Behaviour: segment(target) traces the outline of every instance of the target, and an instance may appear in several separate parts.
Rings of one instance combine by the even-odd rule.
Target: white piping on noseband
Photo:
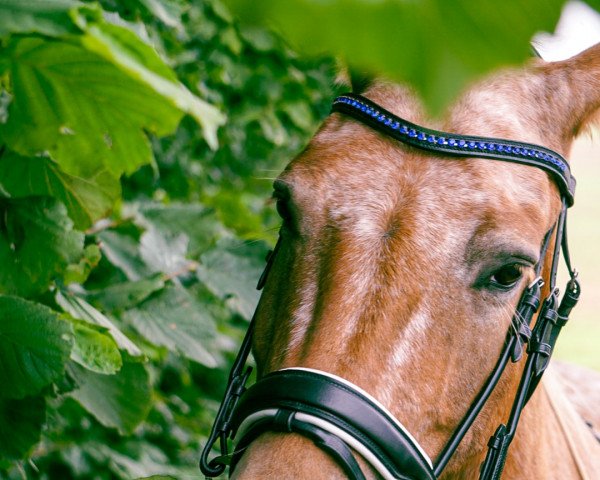
[[[336,436],[342,440],[354,450],[360,454],[385,480],[392,480],[396,479],[380,460],[359,440],[328,421],[312,415],[300,412],[297,412],[293,415],[300,421],[314,425]],[[402,431],[427,462],[432,469],[432,462],[430,458],[418,442],[402,424],[393,416],[389,410],[370,394],[358,386],[347,380],[331,373],[315,369],[300,367],[281,369],[281,371],[288,371],[293,370],[310,372],[330,378],[341,383],[365,397],[379,408],[398,429]],[[243,437],[247,430],[251,428],[255,423],[268,418],[273,418],[277,413],[279,409],[264,409],[248,416],[242,423],[239,428],[236,436]]]
[[[354,437],[327,421],[309,414],[299,412],[295,412],[294,417],[300,421],[316,426],[338,437],[359,454],[379,473],[384,480],[397,480],[391,473],[368,448]],[[265,409],[252,414],[245,419],[240,426],[239,431],[241,438],[245,433],[253,424],[262,420],[275,417],[279,409]]]

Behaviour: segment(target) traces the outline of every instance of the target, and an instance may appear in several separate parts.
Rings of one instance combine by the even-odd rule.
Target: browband
[[[333,101],[332,112],[338,111],[353,117],[375,129],[404,143],[428,151],[463,157],[477,157],[515,162],[540,168],[552,174],[562,195],[566,198],[568,206],[573,206],[576,182],[570,171],[570,167],[562,155],[548,148],[538,145],[495,138],[456,134],[429,129],[410,122],[397,116],[366,98],[357,94],[349,93],[338,97]]]

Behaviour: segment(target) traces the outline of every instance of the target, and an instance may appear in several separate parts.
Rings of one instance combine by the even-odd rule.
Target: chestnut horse
[[[437,458],[497,362],[521,294],[536,276],[535,266],[543,262],[542,276],[546,282],[541,298],[546,297],[554,246],[540,249],[561,212],[561,199],[555,182],[542,170],[526,165],[475,158],[459,159],[412,148],[341,113],[332,113],[303,152],[291,162],[275,182],[275,195],[283,221],[279,248],[273,260],[255,318],[253,349],[259,376],[293,366],[314,369],[344,378],[374,397],[402,423],[430,458]],[[566,156],[574,138],[590,121],[600,107],[600,43],[569,60],[551,63],[535,60],[524,68],[501,72],[469,89],[448,112],[445,121],[436,125],[426,118],[414,94],[403,86],[375,80],[361,94],[399,117],[448,132],[508,139],[542,145]],[[600,479],[600,445],[578,412],[584,412],[595,428],[600,428],[600,404],[578,403],[578,411],[567,396],[562,375],[550,367],[525,408],[504,467],[503,479]],[[245,448],[233,474],[234,479],[331,479],[346,478],[338,463],[305,436],[296,433],[263,433]],[[523,369],[523,362],[509,363],[498,384],[442,474],[441,478],[478,479],[491,434],[509,415]],[[357,459],[366,478],[380,477],[358,453]],[[582,378],[581,390],[600,383],[588,376]]]

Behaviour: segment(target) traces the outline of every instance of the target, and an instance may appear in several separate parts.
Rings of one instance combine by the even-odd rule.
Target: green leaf
[[[182,31],[183,27],[181,21],[181,17],[184,12],[184,6],[175,0],[139,0],[139,3],[145,6],[151,14],[161,20],[165,25]]]
[[[149,375],[143,363],[126,361],[118,373],[114,375],[104,375],[92,372],[72,363],[70,370],[79,388],[70,394],[74,398],[104,426],[115,428],[123,435],[131,434],[136,427],[146,418],[152,405],[152,392]]]
[[[0,274],[0,293],[18,294],[28,296],[45,291],[53,280],[61,274],[66,266],[79,260],[83,252],[84,235],[80,232],[72,230],[72,222],[68,217],[65,207],[55,200],[47,197],[31,197],[26,199],[12,200],[0,200]]]
[[[90,274],[93,268],[97,266],[102,257],[100,249],[97,244],[90,244],[85,247],[83,257],[78,263],[69,265],[64,273],[63,282],[67,285],[74,283],[84,283]]]
[[[69,13],[71,9],[80,3],[74,0],[0,0],[0,37],[12,33],[38,33],[51,36],[71,34],[79,31],[71,19]]]
[[[124,350],[132,357],[142,357],[143,355],[140,349],[110,320],[104,315],[81,298],[74,295],[68,292],[58,290],[56,296],[56,302],[62,309],[73,317],[80,320],[106,328],[119,347]]]
[[[0,187],[12,197],[17,198],[38,195],[51,196],[61,201],[67,208],[70,217],[73,221],[76,228],[83,230],[108,213],[121,194],[119,180],[105,169],[101,169],[84,177],[69,175],[62,171],[57,163],[47,157],[23,157],[13,152],[9,152],[0,157]]]
[[[529,41],[536,31],[554,29],[563,0],[506,0],[499,2],[492,0],[454,0],[423,0],[418,2],[389,0],[330,0],[326,2],[315,0],[266,0],[258,2],[246,0],[228,0],[228,4],[249,24],[274,24],[283,36],[306,53],[339,55],[357,69],[383,74],[408,83],[419,91],[428,105],[437,112],[464,87],[465,83],[500,65],[520,63],[530,56]]]
[[[176,236],[166,235],[154,228],[149,228],[142,236],[140,240],[140,255],[152,273],[161,272],[168,274],[185,271],[190,262],[186,258],[188,243],[188,237],[184,234],[180,234]]]
[[[128,322],[143,336],[154,344],[164,346],[171,350],[180,352],[188,358],[209,367],[217,367],[217,361],[213,353],[216,334],[214,321],[186,290],[178,286],[168,286],[164,290],[145,301],[136,308],[124,312],[123,317]]]
[[[18,460],[26,456],[31,449],[40,439],[41,431],[42,427],[45,422],[46,412],[46,406],[44,396],[37,396],[18,399],[0,398],[0,459]]]
[[[215,248],[201,256],[201,263],[197,269],[197,276],[215,295],[226,300],[229,307],[247,319],[251,319],[260,295],[255,287],[265,264],[264,259],[268,250],[266,244],[259,242],[242,242],[230,239],[219,242]]]
[[[135,281],[150,276],[152,273],[140,256],[138,240],[124,233],[112,230],[107,230],[99,234],[101,250],[110,263],[121,270],[126,275],[129,280]]]
[[[140,41],[138,37],[131,31],[102,21],[101,17],[94,15],[90,16],[88,11],[81,9],[74,17],[77,24],[86,33],[81,40],[85,48],[102,56],[128,74],[153,90],[178,109],[190,115],[201,125],[204,138],[212,149],[216,149],[218,145],[217,134],[217,128],[225,123],[225,116],[219,112],[216,108],[192,94],[184,85],[178,82],[174,73],[166,67],[155,51],[149,46]],[[170,133],[173,129],[168,129],[161,134]]]
[[[98,373],[107,375],[114,374],[119,371],[123,364],[121,355],[115,341],[109,333],[109,329],[101,327],[79,320],[72,319],[71,322],[73,326],[74,338],[73,348],[71,354],[71,359],[80,365],[91,371]]]
[[[154,445],[148,442],[140,441],[136,452],[129,452],[125,455],[105,445],[98,445],[98,448],[103,455],[110,459],[109,469],[120,478],[127,479],[140,478],[140,477],[154,480],[191,479],[197,477],[197,465],[176,466],[164,452]]]
[[[0,376],[0,385],[4,385],[0,392],[0,397],[22,398],[36,394],[63,375],[66,362],[70,354],[72,343],[71,336],[72,330],[70,324],[59,317],[57,313],[45,306],[17,297],[0,295]]]
[[[214,245],[218,238],[222,237],[226,232],[216,215],[213,209],[209,209],[201,205],[195,204],[172,203],[167,205],[152,203],[142,203],[139,209],[146,223],[149,223],[162,232],[166,232],[173,236],[185,234],[189,240],[190,255],[196,255]]]
[[[13,89],[13,99],[10,105],[8,122],[0,127],[0,134],[11,149],[25,155],[33,155],[47,150],[67,174],[87,178],[105,169],[117,178],[124,172],[130,174],[153,159],[146,131],[164,133],[174,130],[181,117],[181,112],[155,91],[130,76],[101,57],[77,45],[59,41],[25,37],[14,39],[6,49]]]
[[[134,307],[140,303],[156,291],[161,290],[164,286],[164,280],[159,276],[155,276],[147,279],[110,285],[102,290],[89,291],[85,297],[93,303],[100,304],[103,310],[114,311],[119,311]]]

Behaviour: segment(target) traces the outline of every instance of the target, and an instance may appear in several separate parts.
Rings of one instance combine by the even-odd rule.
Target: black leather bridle
[[[228,464],[232,473],[245,448],[260,435],[268,431],[295,432],[310,438],[336,461],[350,479],[363,480],[364,476],[352,452],[359,453],[384,479],[433,480],[438,478],[493,391],[509,361],[517,362],[526,354],[527,358],[508,420],[499,426],[488,442],[488,453],[481,467],[480,480],[500,479],[509,446],[515,434],[522,410],[537,386],[548,364],[557,339],[580,295],[580,286],[570,260],[567,243],[566,220],[567,208],[573,204],[575,183],[566,160],[557,152],[538,145],[493,138],[460,135],[427,129],[400,118],[364,97],[354,94],[345,94],[335,99],[332,111],[346,114],[386,135],[417,148],[454,157],[472,157],[506,161],[533,166],[548,172],[557,185],[561,196],[562,206],[557,222],[545,237],[536,271],[538,277],[523,292],[497,363],[456,429],[436,460],[432,462],[414,438],[384,406],[357,386],[327,372],[301,368],[284,369],[267,374],[250,387],[245,387],[252,367],[245,367],[251,347],[255,321],[251,322],[231,371],[226,391],[210,435],[201,455],[200,468],[207,477],[214,477],[223,473]],[[538,274],[553,238],[555,242],[548,281],[549,295],[541,301],[542,281]],[[570,276],[562,300],[555,285],[561,247]],[[258,289],[262,288],[278,248],[279,242],[267,261],[267,265],[258,283]],[[210,451],[219,440],[221,454],[209,461]],[[228,454],[228,439],[238,438],[235,452]],[[534,315],[539,311],[535,327],[530,328]]]

